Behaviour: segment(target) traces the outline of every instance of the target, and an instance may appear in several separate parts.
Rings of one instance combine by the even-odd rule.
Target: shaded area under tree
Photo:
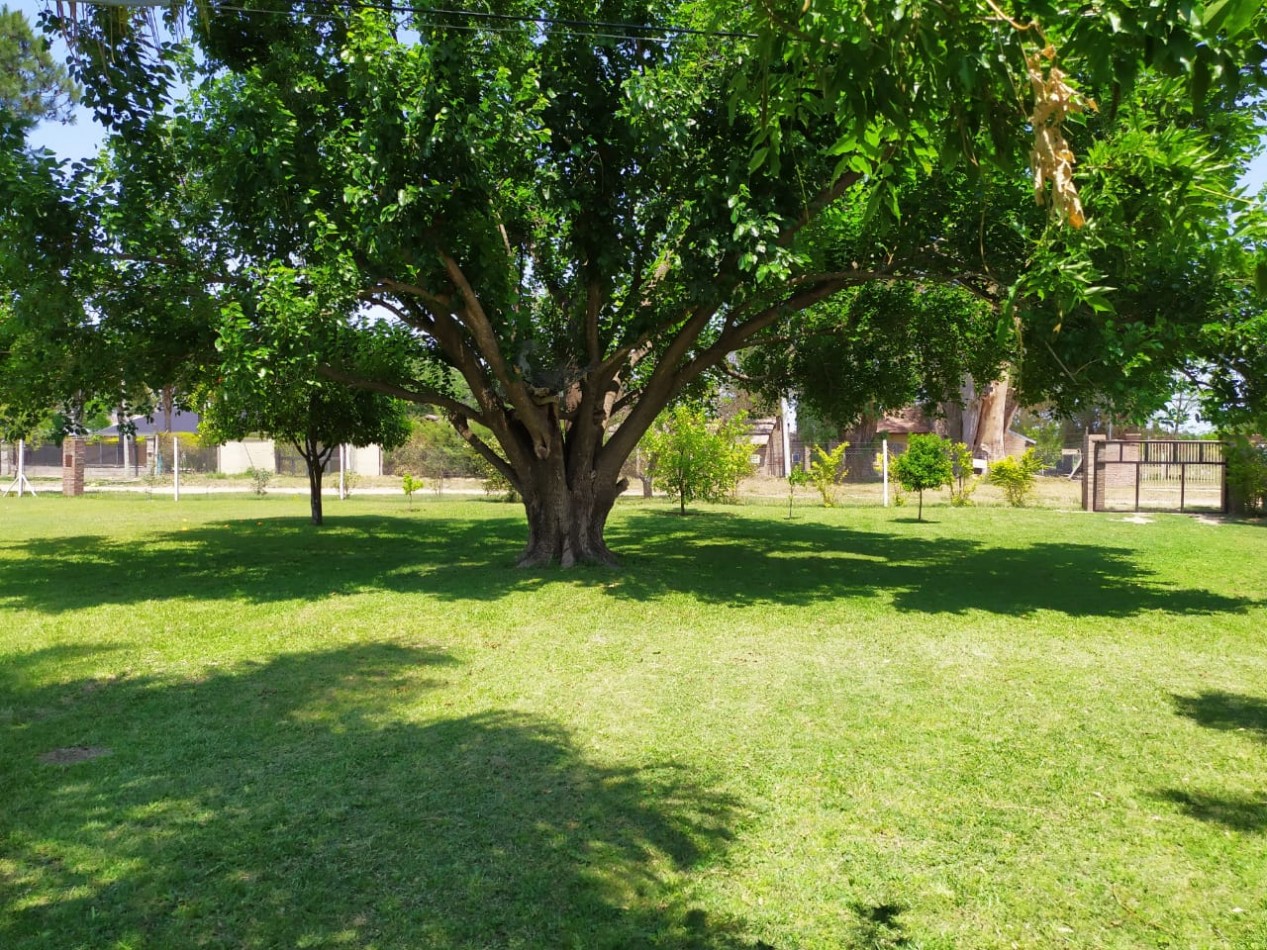
[[[600,567],[578,574],[570,583],[592,583],[610,597],[641,602],[683,592],[702,602],[734,607],[766,603],[807,604],[849,597],[891,597],[897,609],[935,614],[980,611],[1014,617],[1046,609],[1070,616],[1121,618],[1148,611],[1182,614],[1241,613],[1263,602],[1164,581],[1131,548],[1053,541],[1004,547],[961,538],[933,538],[800,522],[754,520],[715,512],[684,520],[661,512],[636,510],[612,523],[609,534],[628,552],[626,569],[617,576]],[[232,598],[271,602],[372,589],[422,594],[457,601],[490,601],[555,583],[547,572],[506,571],[516,554],[522,523],[510,515],[475,519],[427,519],[361,515],[341,518],[319,537],[304,529],[304,522],[291,518],[232,521],[152,534],[145,545],[115,542],[97,535],[0,542],[0,553],[11,548],[23,556],[7,565],[0,604],[55,613],[101,603],[135,603],[155,598],[216,600]],[[138,585],[137,577],[163,579]]]
[[[5,752],[0,840],[9,866],[0,878],[0,943],[13,950],[48,946],[49,934],[64,946],[295,946],[372,945],[384,948],[672,946],[721,949],[753,946],[737,923],[716,920],[681,900],[680,878],[725,847],[738,803],[692,782],[680,767],[614,768],[590,763],[557,725],[532,717],[499,712],[407,724],[390,716],[394,696],[442,689],[455,664],[441,651],[365,644],[321,653],[294,654],[189,681],[129,677],[51,681],[62,662],[87,655],[83,648],[52,649],[14,658],[0,670],[0,708],[14,711],[0,733]],[[110,750],[107,756],[67,766],[49,765],[34,754],[12,755],[17,740],[27,749],[81,746]]]

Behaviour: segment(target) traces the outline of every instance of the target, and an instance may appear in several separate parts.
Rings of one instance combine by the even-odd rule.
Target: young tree
[[[810,473],[803,468],[799,467],[792,467],[787,476],[788,490],[788,517],[790,520],[793,516],[793,504],[796,489],[810,483]]]
[[[424,487],[426,483],[421,479],[416,479],[411,473],[407,472],[402,476],[402,489],[408,500],[410,510],[412,511],[412,503],[414,493]]]
[[[933,490],[953,484],[954,473],[950,444],[940,436],[916,434],[910,437],[906,451],[897,456],[891,466],[892,474],[904,490],[917,492],[919,497],[917,518],[922,521],[922,495],[925,490]]]
[[[329,304],[317,287],[309,286],[295,273],[281,267],[262,279],[263,293],[250,317],[242,303],[227,304],[219,330],[220,377],[201,392],[204,433],[216,440],[238,439],[257,432],[292,443],[305,462],[309,481],[312,524],[323,524],[322,485],[324,469],[337,446],[378,444],[388,449],[402,444],[408,436],[409,424],[403,401],[363,389],[353,389],[320,377],[316,370],[322,360],[343,357],[360,342],[342,322],[317,313]],[[327,328],[320,346],[309,332],[297,339],[290,333],[296,323]],[[268,354],[268,360],[257,359],[261,350]]]
[[[655,486],[679,500],[681,514],[685,515],[687,503],[696,500],[716,502],[732,497],[740,480],[752,470],[749,458],[750,446],[745,444],[746,424],[742,413],[724,422],[711,423],[703,409],[679,404],[669,410],[648,435],[647,440]]]

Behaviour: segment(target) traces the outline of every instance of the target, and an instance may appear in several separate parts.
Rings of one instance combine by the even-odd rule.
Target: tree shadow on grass
[[[1261,698],[1214,690],[1202,692],[1196,696],[1173,695],[1176,713],[1192,720],[1203,727],[1219,730],[1244,732],[1260,741],[1267,742],[1267,701]]]
[[[903,905],[889,902],[875,904],[854,903],[849,906],[856,918],[854,924],[853,945],[860,950],[892,950],[910,945],[910,940],[899,917],[907,910]]]
[[[587,761],[559,727],[539,719],[505,712],[410,722],[392,711],[406,697],[416,718],[419,698],[433,692],[439,710],[449,657],[442,653],[380,645],[292,655],[187,682],[135,678],[58,681],[56,651],[24,655],[6,665],[0,683],[0,745],[6,765],[0,784],[5,806],[0,815],[0,944],[8,950],[62,946],[231,947],[368,946],[384,948],[605,947],[656,946],[713,950],[746,947],[739,923],[711,918],[682,897],[684,879],[725,848],[738,804],[695,783],[677,766],[617,769]],[[71,765],[47,764],[44,752],[68,746],[107,754]]]
[[[609,525],[608,540],[625,558],[620,572],[598,569],[513,571],[524,525],[511,515],[470,520],[349,516],[319,532],[298,518],[249,519],[152,534],[141,543],[102,536],[55,537],[0,545],[0,558],[8,558],[0,588],[0,605],[56,612],[105,603],[129,603],[156,598],[192,600],[243,599],[254,601],[306,600],[373,589],[459,600],[490,600],[555,584],[601,587],[605,596],[641,602],[683,592],[705,603],[732,606],[763,604],[803,605],[843,598],[889,597],[898,609],[928,613],[960,613],[975,609],[1013,617],[1047,609],[1073,616],[1126,617],[1148,609],[1183,615],[1244,611],[1259,602],[1163,581],[1129,549],[1051,541],[1003,548],[961,538],[929,538],[824,525],[715,515],[684,519],[636,510]]]
[[[1267,702],[1260,698],[1215,690],[1201,692],[1195,696],[1176,695],[1172,697],[1176,713],[1206,728],[1222,731],[1244,733],[1248,738],[1267,743]],[[1156,797],[1176,805],[1190,817],[1241,832],[1267,832],[1267,791],[1257,796],[1215,794],[1169,788],[1160,790]]]
[[[1267,796],[1256,797],[1216,795],[1172,789],[1163,789],[1158,794],[1158,798],[1178,806],[1187,816],[1202,821],[1220,825],[1235,831],[1254,833],[1267,831]]]
[[[609,532],[617,549],[627,552],[627,569],[609,588],[613,595],[645,600],[673,592],[687,592],[705,601],[737,606],[761,603],[802,604],[838,598],[890,597],[896,609],[930,613],[959,613],[975,609],[1014,617],[1048,609],[1073,616],[1126,617],[1148,609],[1180,614],[1203,614],[1245,611],[1257,601],[1166,583],[1129,549],[1061,542],[1045,542],[1013,547],[994,546],[963,538],[932,538],[858,530],[837,526],[719,517],[701,531],[646,531],[641,517],[625,518]]]

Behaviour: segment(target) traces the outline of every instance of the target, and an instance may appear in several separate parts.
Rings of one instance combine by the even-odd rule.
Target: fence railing
[[[1218,442],[1199,440],[1155,440],[1151,441],[1100,441],[1095,443],[1093,469],[1091,473],[1092,507],[1096,511],[1117,510],[1192,510],[1225,511],[1227,506],[1225,444]]]

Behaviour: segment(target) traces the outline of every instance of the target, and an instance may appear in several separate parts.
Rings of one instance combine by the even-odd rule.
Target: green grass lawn
[[[0,500],[0,948],[31,948],[756,948],[1267,947],[1267,527],[1158,515],[1151,524],[1055,510],[925,508],[930,523],[914,524],[911,509],[845,508],[717,507],[680,519],[665,502],[620,505],[608,530],[623,571],[517,572],[510,567],[526,533],[520,508],[489,502],[363,497],[328,502],[325,529],[307,526],[305,498],[48,497]]]

